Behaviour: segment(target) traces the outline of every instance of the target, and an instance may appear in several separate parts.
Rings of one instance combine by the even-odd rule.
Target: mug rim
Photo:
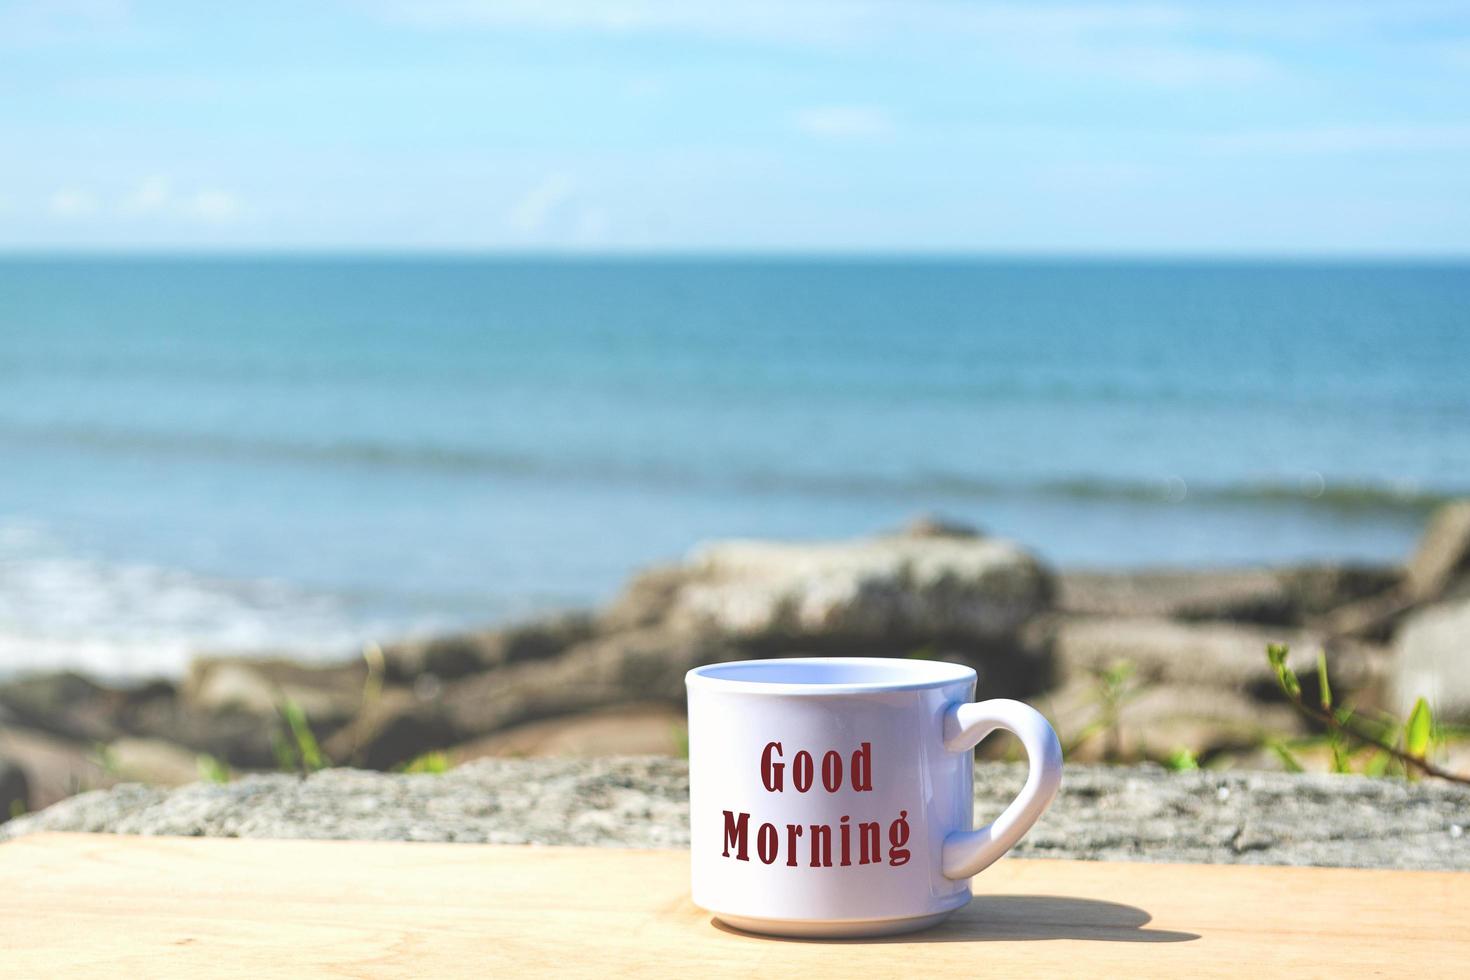
[[[793,657],[756,659],[715,663],[693,668],[686,673],[686,685],[690,690],[699,689],[717,690],[730,693],[814,696],[924,690],[975,681],[978,675],[974,669],[965,665],[933,660],[867,657]],[[718,675],[730,672],[749,672],[758,675],[763,668],[798,668],[803,667],[821,667],[870,668],[911,675],[910,679],[889,679],[833,681],[802,681],[743,679]]]

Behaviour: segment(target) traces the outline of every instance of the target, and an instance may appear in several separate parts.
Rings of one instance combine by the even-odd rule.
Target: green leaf
[[[325,761],[314,734],[308,725],[304,711],[294,699],[285,698],[280,709],[288,724],[302,769],[306,771],[314,771],[325,768]]]
[[[1405,727],[1405,751],[1414,758],[1423,759],[1428,751],[1433,728],[1431,712],[1426,700],[1421,697],[1415,703]]]
[[[447,754],[443,751],[435,750],[423,754],[398,768],[398,771],[410,774],[426,774],[439,775],[447,772],[453,767]]]
[[[223,784],[231,781],[231,772],[227,764],[214,756],[207,754],[201,754],[196,757],[196,763],[200,777],[206,781]]]
[[[1326,656],[1324,651],[1319,651],[1317,658],[1317,667],[1319,683],[1321,708],[1329,712],[1332,708],[1332,696],[1329,682]]]
[[[299,768],[296,752],[288,740],[278,729],[271,732],[271,746],[278,770],[286,773],[296,772]]]
[[[1377,777],[1383,776],[1387,773],[1392,757],[1386,752],[1379,749],[1365,765],[1363,771],[1365,775]]]
[[[1194,771],[1200,768],[1195,754],[1189,748],[1181,747],[1170,754],[1165,761],[1166,768],[1176,772]]]
[[[1296,773],[1305,772],[1304,768],[1287,746],[1279,740],[1273,740],[1268,743],[1268,747],[1277,755],[1287,772]]]
[[[1283,691],[1291,698],[1295,700],[1300,698],[1301,690],[1299,681],[1295,673],[1285,662],[1290,648],[1284,644],[1269,644],[1267,648],[1268,660],[1276,675],[1279,684]]]
[[[1348,774],[1352,772],[1349,754],[1343,741],[1340,737],[1334,737],[1331,742],[1331,762],[1332,772],[1339,774]]]

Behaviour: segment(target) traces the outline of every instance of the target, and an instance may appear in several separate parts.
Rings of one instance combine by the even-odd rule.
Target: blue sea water
[[[192,651],[272,648],[340,655],[364,640],[474,624],[606,599],[634,568],[679,556],[702,539],[743,534],[805,538],[867,534],[933,510],[1023,541],[1057,564],[1108,566],[1401,558],[1437,499],[1470,491],[1470,265],[989,261],[976,259],[48,258],[0,258],[0,669],[71,664],[120,675],[177,671]]]

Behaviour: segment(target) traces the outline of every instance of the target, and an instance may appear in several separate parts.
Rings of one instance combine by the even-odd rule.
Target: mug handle
[[[967,752],[997,729],[1009,731],[1020,739],[1028,757],[1029,773],[1023,790],[993,823],[973,831],[957,831],[946,836],[942,852],[942,872],[946,878],[959,880],[974,876],[996,861],[1019,841],[1052,802],[1061,782],[1062,751],[1054,730],[1040,713],[1022,702],[1004,698],[953,705],[945,714],[943,732],[945,749],[955,752]]]

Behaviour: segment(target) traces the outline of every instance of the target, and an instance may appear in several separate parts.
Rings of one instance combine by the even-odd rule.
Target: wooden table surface
[[[1058,976],[1325,975],[1470,976],[1470,874],[1005,860],[977,878],[975,902],[938,928],[914,936],[834,942],[781,940],[742,935],[717,926],[688,900],[686,852],[440,844],[193,839],[59,834],[26,837],[0,845],[0,977],[513,976],[554,974],[698,977],[717,975],[888,976]]]

